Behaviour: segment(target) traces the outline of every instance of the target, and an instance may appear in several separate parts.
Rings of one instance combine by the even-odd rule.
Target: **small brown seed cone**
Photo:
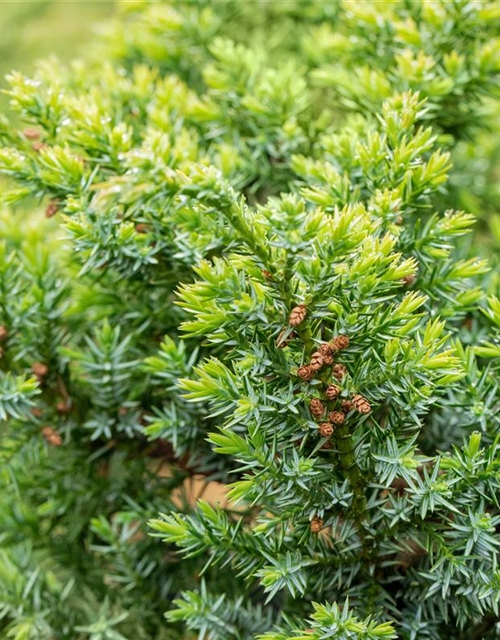
[[[336,351],[344,349],[348,347],[350,342],[348,336],[344,334],[343,334],[336,337],[335,338],[333,342],[334,346],[334,348]]]
[[[333,433],[334,429],[332,424],[328,422],[324,422],[326,423],[321,423],[319,426],[319,430],[321,437],[330,437]]]
[[[311,357],[310,365],[313,370],[314,371],[318,371],[322,367],[324,362],[323,357],[323,355],[318,351],[314,353],[313,353]]]
[[[341,406],[342,410],[346,413],[350,412],[354,407],[354,406],[351,400],[345,399],[343,401],[342,399]]]
[[[48,366],[43,363],[37,362],[32,365],[31,369],[34,375],[39,379],[41,379],[45,377],[48,373]]]
[[[327,343],[323,343],[319,345],[319,350],[323,356],[333,355],[332,354],[332,348],[331,344]]]
[[[334,384],[330,384],[327,388],[326,393],[326,395],[329,400],[334,400],[338,397],[341,392],[341,390],[338,386]]]
[[[401,283],[406,286],[410,286],[415,282],[416,278],[417,277],[413,274],[408,274],[401,279]]]
[[[47,148],[48,145],[46,143],[42,142],[36,142],[32,144],[32,149],[36,152],[40,152],[42,149]]]
[[[339,379],[337,380],[342,380],[345,375],[346,375],[347,371],[346,367],[344,365],[340,364],[335,364],[332,369],[332,372],[335,378]]]
[[[309,408],[312,415],[316,418],[321,418],[325,412],[325,408],[323,404],[319,398],[312,398],[309,404]]]
[[[140,234],[145,234],[151,231],[151,226],[144,223],[139,223],[135,225],[135,231]]]
[[[353,404],[355,408],[359,413],[364,414],[368,414],[371,410],[371,406],[368,400],[361,395],[357,394],[353,396]]]
[[[28,140],[38,140],[40,137],[40,133],[37,129],[29,127],[23,130],[23,136]]]
[[[289,320],[289,324],[293,327],[297,326],[302,323],[305,318],[307,314],[307,309],[304,304],[300,304],[292,309]]]
[[[70,412],[71,411],[71,407],[68,403],[64,401],[61,401],[56,404],[56,411],[61,414],[66,414]]]
[[[311,520],[310,525],[310,529],[312,533],[318,533],[322,530],[324,525],[324,521],[320,518],[316,517]]]
[[[328,414],[328,420],[335,425],[340,425],[344,423],[345,419],[345,417],[344,413],[337,411],[333,411]]]
[[[47,425],[42,430],[42,434],[48,443],[53,446],[62,446],[62,439],[59,433],[51,426]]]
[[[0,342],[1,342],[7,339],[9,334],[9,333],[6,327],[2,325],[0,325]]]
[[[52,200],[47,206],[45,210],[45,214],[46,218],[50,218],[56,215],[60,207],[60,203],[56,200]]]
[[[323,444],[322,448],[326,450],[331,450],[333,447],[333,443],[331,441],[327,441]]]
[[[301,379],[306,381],[311,379],[312,375],[313,375],[313,371],[310,365],[303,365],[298,369],[297,374]]]

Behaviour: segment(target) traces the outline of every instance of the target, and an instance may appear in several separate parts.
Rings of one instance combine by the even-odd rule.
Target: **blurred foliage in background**
[[[91,39],[99,22],[111,15],[114,2],[107,0],[1,0],[0,5],[0,73],[2,90],[6,87],[4,76],[14,68],[30,74],[33,70],[35,61],[48,56],[56,55],[62,59],[75,57]],[[3,94],[0,98],[0,106],[3,111],[7,105],[7,98]]]
[[[8,98],[3,91],[8,87],[5,76],[14,69],[29,74],[33,72],[37,63],[42,59],[55,56],[64,62],[85,54],[102,22],[112,15],[115,2],[111,0],[0,0],[0,113],[8,112]],[[25,221],[38,218],[38,203],[30,200],[23,206]]]

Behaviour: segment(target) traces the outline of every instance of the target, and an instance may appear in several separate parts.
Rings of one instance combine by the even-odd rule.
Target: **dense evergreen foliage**
[[[17,640],[167,640],[183,638],[286,640],[324,639],[489,640],[500,637],[500,438],[500,304],[495,242],[500,245],[495,159],[500,145],[497,122],[500,69],[500,3],[487,0],[352,1],[290,0],[151,2],[126,1],[85,60],[72,63],[42,62],[33,78],[12,71],[8,78],[13,119],[0,121],[0,170],[7,178],[2,189],[0,287],[0,520],[0,636]],[[465,203],[481,215],[481,226],[473,234],[474,214],[456,209]]]

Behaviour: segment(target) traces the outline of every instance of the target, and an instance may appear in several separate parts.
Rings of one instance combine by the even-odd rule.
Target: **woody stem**
[[[353,510],[355,523],[361,538],[364,538],[364,531],[363,522],[366,512],[366,499],[364,491],[364,483],[362,474],[356,460],[354,449],[354,442],[347,423],[343,423],[335,432],[335,436],[338,450],[340,454],[340,460],[342,468],[346,476],[353,491]]]

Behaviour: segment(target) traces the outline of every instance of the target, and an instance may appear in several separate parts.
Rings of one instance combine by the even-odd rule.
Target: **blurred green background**
[[[106,0],[0,0],[0,87],[5,88],[5,74],[14,69],[29,73],[33,70],[34,62],[38,59],[54,54],[63,60],[75,57],[92,39],[101,22],[112,14],[114,1]],[[0,108],[5,109],[7,99],[3,95],[0,99]]]

